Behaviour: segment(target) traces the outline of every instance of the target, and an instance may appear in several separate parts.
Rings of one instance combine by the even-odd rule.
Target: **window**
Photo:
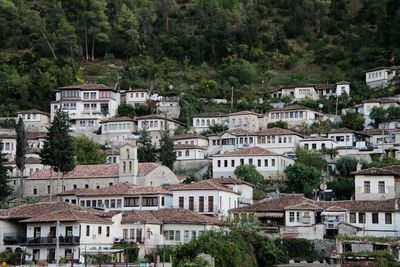
[[[370,193],[370,181],[364,181],[364,193]]]
[[[249,165],[253,165],[253,159],[250,158],[249,161]]]
[[[106,228],[106,236],[109,237],[110,235],[110,228],[108,225]]]
[[[366,222],[365,219],[365,213],[359,213],[359,223],[365,223]]]
[[[88,225],[86,225],[86,236],[90,236],[90,226]]]
[[[192,239],[196,239],[197,237],[197,232],[196,231],[192,231]]]
[[[189,150],[186,150],[185,152],[185,156],[188,157],[190,153]]]
[[[296,212],[296,221],[299,222],[300,220],[300,212]]]
[[[390,213],[385,213],[385,224],[392,224],[392,214]]]
[[[128,197],[124,199],[124,206],[127,207],[138,207],[139,205],[139,199],[140,201],[139,197]]]
[[[295,214],[294,212],[289,212],[289,222],[294,222],[294,218]]]
[[[224,167],[228,167],[228,160],[224,160]]]
[[[102,228],[100,225],[98,228],[98,235],[101,235],[102,233]]]
[[[217,162],[217,166],[220,167],[221,167],[221,160],[218,160]]]
[[[184,197],[179,197],[179,208],[184,208]]]
[[[158,197],[143,197],[142,200],[142,206],[158,206]]]
[[[180,241],[181,237],[180,239],[181,235],[181,234],[179,230],[178,230],[176,231],[175,232],[175,241]]]
[[[385,193],[385,182],[383,181],[379,181],[378,184],[378,192],[381,193]]]
[[[123,229],[123,239],[126,239],[124,240],[128,239],[128,229]]]
[[[264,161],[264,166],[267,167],[268,167],[268,160],[266,158]]]
[[[372,223],[375,224],[379,224],[379,214],[377,213],[372,213]]]
[[[315,143],[312,144],[312,149],[315,150],[317,149],[317,144]]]
[[[193,196],[189,196],[189,210],[194,211],[194,197]]]
[[[235,160],[231,160],[231,167],[235,167]]]
[[[259,158],[258,161],[257,166],[260,167],[261,167],[261,160]]]
[[[200,196],[199,199],[199,212],[204,212],[204,196]]]
[[[213,196],[209,196],[208,199],[208,212],[212,212],[215,210],[213,209],[214,201]]]
[[[111,199],[111,203],[110,208],[115,208],[115,199]]]
[[[161,197],[161,206],[164,206],[165,204],[165,198],[163,197]]]
[[[184,233],[184,241],[187,242],[189,241],[189,233],[191,233],[187,230],[185,230]]]
[[[89,188],[89,185],[87,184],[85,184],[85,188]]]
[[[356,213],[350,213],[350,223],[356,223]]]
[[[244,159],[240,159],[240,165],[244,165]]]
[[[105,200],[104,203],[105,201],[105,208],[109,208],[109,200]]]
[[[40,258],[40,249],[33,249],[32,255],[32,259],[34,263],[35,262],[39,260]]]
[[[38,190],[36,186],[34,187],[33,188],[33,195],[37,195],[38,194]]]
[[[271,166],[274,167],[275,165],[275,159],[272,159],[271,162]]]
[[[131,240],[135,239],[135,229],[130,229],[130,239],[133,239]]]

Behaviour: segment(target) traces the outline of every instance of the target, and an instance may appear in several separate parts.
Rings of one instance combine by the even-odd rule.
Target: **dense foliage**
[[[34,107],[47,110],[57,87],[83,81],[98,81],[114,86],[118,81],[121,89],[132,87],[154,88],[164,94],[176,94],[180,92],[189,92],[205,98],[220,97],[229,98],[234,91],[234,98],[239,99],[246,95],[247,102],[280,85],[292,83],[351,81],[354,88],[352,98],[361,100],[371,96],[358,87],[357,80],[361,80],[364,69],[389,64],[388,59],[392,57],[400,58],[399,42],[400,38],[399,20],[400,2],[395,0],[371,1],[350,0],[326,1],[320,0],[300,1],[278,0],[255,1],[233,0],[189,1],[167,0],[37,0],[31,1],[5,0],[0,2],[0,94],[3,100],[0,106],[0,115],[8,115],[19,109]],[[329,105],[329,109],[334,110],[334,106]]]
[[[296,162],[296,163],[287,167],[284,171],[287,177],[286,182],[286,189],[288,192],[303,193],[308,197],[313,197],[313,189],[317,189],[320,181],[321,173],[319,170],[313,167],[309,167],[302,163]]]
[[[13,191],[11,186],[9,185],[8,181],[9,177],[8,173],[10,170],[11,169],[3,165],[4,160],[5,162],[4,155],[0,153],[0,200],[5,200],[12,192]]]
[[[138,158],[139,162],[155,162],[156,160],[155,150],[155,146],[153,145],[151,137],[149,132],[144,128],[140,131],[140,136],[138,140],[138,150],[137,148]]]
[[[73,142],[75,151],[76,159],[76,164],[82,165],[95,164],[102,164],[106,163],[106,156],[105,152],[102,151],[100,145],[94,141],[83,135],[75,137],[73,137]]]
[[[162,164],[162,165],[166,166],[172,170],[173,170],[174,164],[177,158],[176,154],[174,150],[174,144],[170,136],[170,133],[167,120],[165,120],[164,123],[165,126],[163,131],[161,132],[160,145],[160,158],[159,158]]]

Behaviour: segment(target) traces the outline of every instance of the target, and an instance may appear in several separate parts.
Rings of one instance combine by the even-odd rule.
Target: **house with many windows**
[[[276,128],[270,128],[256,132],[257,138],[256,142],[258,147],[264,148],[276,153],[281,154],[292,152],[294,152],[299,144],[299,142],[303,139],[303,135],[296,132],[280,128],[274,127]]]
[[[257,141],[257,133],[253,132],[246,129],[238,128],[236,129],[228,130],[221,133],[213,134],[208,135],[209,142],[208,151],[208,155],[211,155],[221,153],[228,152],[247,147],[255,146]]]
[[[115,146],[121,145],[125,143],[129,140],[133,140],[133,133],[136,131],[134,119],[124,116],[121,117],[115,117],[107,119],[101,122],[101,139],[107,144],[111,144]]]
[[[20,117],[23,121],[25,126],[26,131],[31,131],[42,132],[46,131],[46,127],[48,127],[50,122],[50,114],[47,113],[36,109],[31,109],[29,110],[18,111],[17,114],[17,123]]]
[[[399,67],[397,66],[394,66],[390,67],[379,67],[371,69],[364,71],[365,75],[365,81],[367,85],[371,88],[384,87],[388,86],[396,75],[398,75]]]
[[[125,96],[125,103],[135,107],[141,105],[146,105],[148,100],[150,99],[150,95],[147,89],[130,89],[126,91],[122,94]]]
[[[345,81],[341,81],[335,84],[295,84],[284,87],[272,93],[271,96],[274,98],[290,97],[294,100],[299,100],[307,98],[314,100],[318,100],[322,97],[329,97],[334,96],[339,97],[343,95],[350,95],[350,83]]]
[[[244,129],[251,131],[257,131],[266,127],[262,115],[251,111],[239,111],[241,112],[237,112],[228,114],[228,127],[230,130],[239,128]]]
[[[101,121],[106,118],[115,116],[117,112],[117,108],[120,103],[120,93],[113,88],[111,88],[102,84],[83,84],[81,85],[72,85],[58,88],[56,92],[56,100],[51,103],[51,113],[50,117],[52,121],[57,110],[61,109],[63,111],[68,113],[70,120],[72,130],[77,132],[98,130]]]
[[[219,125],[228,126],[228,118],[227,114],[223,113],[205,113],[201,114],[193,115],[192,120],[192,127],[194,132],[197,133],[201,133],[209,129],[210,126],[215,125]]]
[[[304,149],[309,150],[320,150],[333,149],[337,148],[338,144],[336,141],[331,138],[321,137],[308,137],[310,138],[305,138],[301,140],[299,140],[299,146]]]
[[[294,163],[294,160],[288,157],[268,150],[260,147],[256,146],[245,148],[212,156],[213,163],[212,165],[214,177],[235,177],[234,172],[237,166],[246,164],[255,166],[257,170],[267,179],[274,179],[282,176],[285,168],[289,165]]]
[[[274,108],[266,112],[265,117],[266,124],[281,121],[287,122],[289,126],[296,126],[301,125],[304,123],[309,124],[313,123],[318,120],[322,119],[324,114],[318,111],[316,111],[307,107],[296,104],[293,104],[288,106],[280,108]]]
[[[392,97],[383,97],[385,98],[370,99],[366,100],[362,103],[362,107],[360,111],[363,115],[365,120],[365,125],[366,127],[373,123],[372,119],[370,117],[371,112],[375,106],[376,108],[380,107],[386,109],[390,107],[399,107],[400,105],[400,98]],[[392,118],[395,119],[397,118]]]

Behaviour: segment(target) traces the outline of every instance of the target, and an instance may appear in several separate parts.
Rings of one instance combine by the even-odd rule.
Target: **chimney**
[[[395,210],[398,210],[399,208],[398,202],[398,198],[396,198],[395,201]]]
[[[356,171],[361,171],[362,165],[360,162],[358,162],[356,167]]]

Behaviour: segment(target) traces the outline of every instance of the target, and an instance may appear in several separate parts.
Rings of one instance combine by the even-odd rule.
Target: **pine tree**
[[[156,159],[155,154],[155,147],[152,143],[151,137],[147,130],[143,128],[140,133],[140,137],[138,141],[139,144],[138,149],[138,158],[139,162],[155,162]]]
[[[163,165],[169,167],[172,171],[174,163],[176,160],[176,154],[174,151],[174,145],[172,140],[169,135],[169,132],[168,123],[166,119],[164,122],[164,129],[162,133],[161,132],[160,147],[160,160],[162,164]]]
[[[23,195],[24,191],[24,177],[23,173],[25,168],[25,164],[26,158],[25,159],[27,144],[27,142],[25,134],[25,126],[21,117],[20,117],[17,125],[16,126],[16,155],[15,162],[16,160],[16,165],[20,171],[20,192],[21,196]]]
[[[43,148],[40,154],[42,164],[49,166],[57,173],[57,177],[59,177],[58,173],[60,172],[63,174],[72,170],[75,168],[75,158],[74,147],[72,138],[69,134],[69,119],[68,114],[59,110],[55,115],[52,123],[48,130],[44,143]],[[57,192],[59,192],[59,180],[57,180]],[[51,199],[52,188],[50,188],[50,197]],[[52,187],[52,183],[50,180],[50,187]]]
[[[7,181],[9,177],[8,174],[9,168],[3,165],[4,160],[5,162],[4,156],[5,155],[0,153],[0,200],[5,200],[6,198],[12,194],[12,188],[8,183],[8,181]]]

